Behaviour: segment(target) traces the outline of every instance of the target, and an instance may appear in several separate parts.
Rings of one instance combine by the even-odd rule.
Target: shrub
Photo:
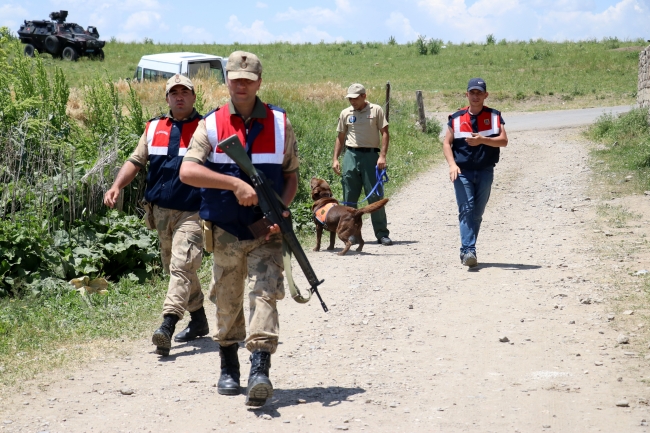
[[[602,41],[606,49],[615,49],[620,47],[620,42],[617,37],[603,37]]]
[[[429,54],[436,55],[439,53],[443,44],[443,40],[435,39],[431,38],[427,43],[427,48],[429,52]]]
[[[496,39],[494,35],[492,34],[488,34],[486,37],[486,45],[495,45],[496,41]]]
[[[418,38],[415,43],[416,49],[419,55],[426,55],[428,51],[426,36],[422,35],[419,35]]]

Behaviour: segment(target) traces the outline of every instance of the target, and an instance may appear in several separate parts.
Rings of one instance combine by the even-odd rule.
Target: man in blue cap
[[[484,102],[488,95],[485,81],[480,78],[472,78],[468,83],[466,95],[470,104],[449,116],[448,128],[443,143],[443,152],[449,165],[449,175],[454,187],[459,213],[460,236],[461,240],[460,255],[461,263],[470,268],[476,267],[478,263],[476,249],[476,244],[483,216],[491,191],[494,167],[499,160],[500,148],[507,146],[508,141],[501,113],[497,110],[485,106]]]

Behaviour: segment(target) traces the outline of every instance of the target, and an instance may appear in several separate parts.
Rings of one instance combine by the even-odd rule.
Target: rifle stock
[[[283,216],[283,212],[288,209],[275,191],[271,187],[264,174],[256,170],[237,135],[232,135],[217,145],[248,175],[252,182],[258,197],[258,203],[265,217],[279,226],[287,250],[294,255],[310,285],[310,293],[316,294],[324,311],[329,311],[316,288],[325,280],[319,280],[312,267],[293,230],[291,219]],[[310,298],[303,298],[298,291],[293,297],[296,301],[302,303],[307,302]],[[285,266],[290,287],[293,285],[289,261],[289,269]]]

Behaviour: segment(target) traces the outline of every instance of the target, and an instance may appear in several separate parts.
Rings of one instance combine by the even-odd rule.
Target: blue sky
[[[275,0],[227,2],[222,1],[115,0],[111,1],[73,0],[0,0],[0,26],[7,26],[15,32],[24,19],[46,19],[51,11],[62,9],[69,11],[68,21],[97,26],[103,39],[114,37],[123,41],[142,41],[146,36],[156,42],[211,43],[265,43],[285,41],[294,43],[352,41],[386,41],[393,35],[399,43],[414,41],[419,35],[455,42],[484,42],[487,34],[492,34],[498,39],[516,40],[543,39],[557,41],[612,37],[650,40],[650,0],[353,0],[309,1]]]

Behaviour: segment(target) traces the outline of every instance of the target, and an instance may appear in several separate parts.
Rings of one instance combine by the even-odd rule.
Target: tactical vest
[[[235,133],[244,145],[248,154],[257,170],[263,172],[276,192],[281,195],[284,184],[282,165],[284,160],[286,128],[286,111],[274,106],[265,104],[266,118],[252,118],[248,131],[240,115],[230,114],[229,106],[225,105],[204,116],[208,139],[211,146],[211,152],[205,164],[209,168],[217,172],[239,178],[250,184],[250,178],[242,172],[238,165],[219,148],[217,144]],[[233,191],[211,188],[201,188],[202,199],[200,213],[201,218],[211,222],[242,240],[250,240],[254,237],[247,227],[262,218],[262,214],[258,206],[240,206]]]
[[[145,131],[147,141],[149,166],[147,174],[147,188],[145,192],[145,200],[161,207],[183,211],[199,211],[201,198],[199,189],[180,182],[179,173],[182,160],[187,151],[191,138],[202,116],[196,112],[188,119],[179,121],[166,117],[154,118],[147,123]]]
[[[482,144],[478,146],[469,146],[466,140],[473,132],[485,137],[496,137],[500,135],[501,129],[501,125],[504,123],[501,117],[501,113],[497,110],[484,106],[479,115],[471,115],[469,112],[469,107],[465,107],[450,116],[448,126],[452,127],[453,135],[452,149],[455,162],[460,169],[479,170],[495,166],[499,160],[500,150],[498,147],[493,147]]]

